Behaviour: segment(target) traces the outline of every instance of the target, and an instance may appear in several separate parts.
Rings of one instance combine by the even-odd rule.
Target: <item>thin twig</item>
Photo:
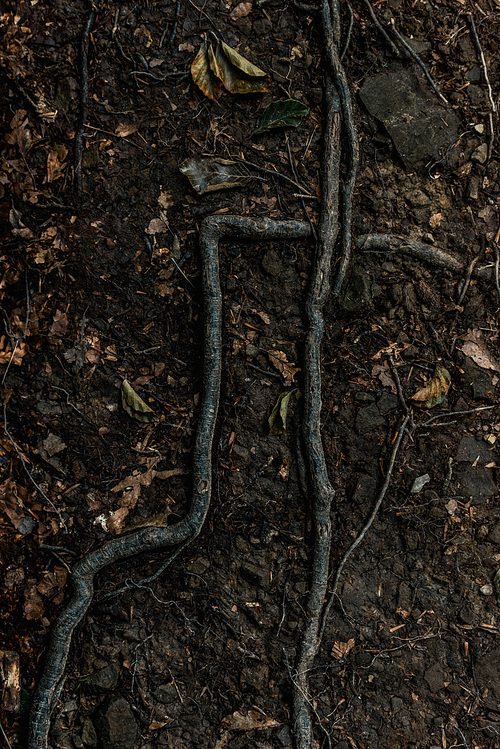
[[[411,417],[407,412],[398,431],[391,455],[384,483],[376,503],[368,520],[360,533],[343,556],[338,566],[334,581],[328,602],[324,610],[322,626],[321,632],[323,633],[331,607],[336,596],[341,575],[346,563],[351,555],[360,544],[373,524],[385,496],[390,483],[397,455]]]
[[[462,288],[459,297],[457,301],[458,306],[461,305],[465,297],[469,287],[474,269],[481,256],[481,252],[475,256],[469,264],[466,274],[464,281],[463,279]]]
[[[427,426],[441,418],[449,416],[455,416],[470,415],[486,410],[490,410],[495,408],[498,406],[492,405],[490,406],[484,406],[473,409],[463,411],[449,412],[439,414],[432,417],[426,421],[416,425],[418,428]]]
[[[424,62],[410,45],[406,41],[397,29],[395,25],[395,21],[392,17],[391,22],[393,32],[399,41],[421,68],[423,71],[430,85],[440,100],[446,105],[448,105],[448,101],[440,91],[429,72]]]
[[[75,138],[75,172],[77,196],[81,198],[83,190],[82,176],[83,136],[88,113],[89,86],[88,81],[88,62],[90,39],[90,35],[96,16],[96,11],[95,6],[93,6],[88,18],[84,31],[82,43],[81,60],[81,82],[80,105],[80,123]]]
[[[354,20],[354,14],[350,3],[347,3],[350,18],[349,19],[349,24],[344,45],[343,49],[340,55],[340,61],[342,61],[349,47],[351,36]]]
[[[280,172],[270,169],[263,167],[262,166],[236,156],[230,155],[229,158],[245,165],[263,173],[271,175],[280,179],[292,185],[304,193],[305,196],[309,196],[309,192],[301,185],[285,175]]]
[[[41,496],[53,509],[56,513],[62,526],[67,533],[68,530],[64,520],[60,512],[51,500],[46,494],[33,477],[21,452],[17,446],[10,433],[7,424],[7,415],[6,406],[4,403],[4,429],[6,435],[13,447],[22,464],[23,468],[31,482]]]
[[[365,5],[373,22],[391,49],[393,53],[396,57],[400,57],[400,53],[397,47],[391,39],[384,27],[380,22],[377,17],[369,0],[364,0]]]
[[[490,104],[492,113],[496,113],[497,109],[496,104],[494,100],[493,93],[489,78],[486,62],[481,44],[477,32],[474,20],[473,15],[469,13],[469,20],[473,37],[480,57],[484,76],[487,87]]]

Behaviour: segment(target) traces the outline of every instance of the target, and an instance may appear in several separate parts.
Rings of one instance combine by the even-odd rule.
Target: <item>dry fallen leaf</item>
[[[451,377],[448,371],[445,367],[437,363],[433,377],[428,381],[424,387],[420,389],[412,396],[412,400],[416,401],[420,405],[425,408],[431,408],[441,403],[444,399],[448,391],[451,381]]]
[[[488,350],[486,345],[479,330],[469,330],[462,340],[464,341],[460,349],[464,354],[472,359],[476,364],[482,368],[500,372],[500,367],[498,363]]]
[[[130,135],[138,131],[139,125],[131,123],[122,123],[117,126],[115,132],[118,137],[125,138]]]
[[[64,336],[67,332],[69,325],[68,315],[60,310],[56,310],[51,327],[50,331],[52,335],[59,336]]]
[[[66,158],[68,154],[68,150],[62,143],[50,148],[47,159],[47,176],[46,180],[48,184],[62,177],[67,165]]]
[[[391,371],[386,361],[382,364],[377,364],[373,366],[372,371],[372,376],[378,377],[381,383],[385,386],[389,387],[393,394],[397,394],[397,388],[395,383],[391,375]]]
[[[301,370],[293,364],[288,362],[286,355],[283,351],[269,350],[268,355],[270,361],[273,365],[282,375],[285,381],[285,383],[289,385],[293,383],[295,374]]]
[[[332,649],[331,654],[335,659],[340,660],[345,657],[355,645],[355,640],[351,638],[346,642],[336,641]]]
[[[279,722],[255,710],[249,710],[245,713],[236,711],[232,714],[225,717],[222,721],[221,725],[225,730],[221,737],[217,742],[214,749],[222,749],[227,746],[230,739],[232,731],[241,731],[264,730],[277,727],[281,724]]]
[[[252,3],[248,2],[240,2],[235,7],[230,14],[230,18],[233,20],[236,20],[240,18],[245,17],[249,15],[252,9]]]
[[[191,66],[191,74],[194,82],[207,97],[213,100],[217,99],[220,93],[222,86],[222,82],[214,73],[211,67],[209,52],[212,48],[207,42],[203,42]]]

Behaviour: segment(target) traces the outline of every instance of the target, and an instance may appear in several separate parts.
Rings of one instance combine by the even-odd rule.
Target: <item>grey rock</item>
[[[397,408],[399,404],[398,399],[396,395],[387,391],[383,391],[377,402],[378,409],[382,415],[384,415]]]
[[[454,112],[441,106],[422,75],[395,62],[386,72],[366,79],[360,91],[360,98],[370,114],[383,123],[407,169],[412,168],[438,153],[439,149],[448,146],[456,140],[460,131],[460,123]]]
[[[365,434],[381,429],[385,426],[385,420],[381,414],[376,404],[372,404],[360,409],[356,417],[356,429],[359,434]]]
[[[283,264],[278,254],[275,250],[270,250],[264,254],[261,262],[263,270],[272,277],[278,277],[283,271]]]
[[[284,725],[279,731],[276,736],[278,740],[283,747],[287,748],[292,746],[292,740],[290,728],[288,725]]]
[[[373,394],[368,392],[362,391],[360,391],[355,394],[355,399],[357,402],[364,403],[372,403],[376,400]]]
[[[106,749],[133,749],[138,735],[138,728],[129,704],[124,698],[118,698],[108,702],[100,712],[96,720],[96,729],[99,743]]]
[[[470,500],[474,506],[481,505],[497,491],[497,486],[493,478],[493,470],[479,467],[457,473],[453,483],[454,493],[464,498],[465,502]]]
[[[171,684],[164,684],[159,686],[155,691],[154,695],[157,700],[163,704],[168,705],[175,702],[179,701],[179,695],[175,686],[172,682]]]
[[[97,746],[97,736],[94,725],[88,717],[84,722],[82,732],[82,740],[85,746],[93,748]]]
[[[484,466],[492,461],[492,455],[489,450],[487,444],[483,441],[479,441],[473,436],[464,436],[459,445],[455,458],[456,462],[461,462],[474,464],[476,463],[481,466]]]
[[[209,569],[210,565],[210,561],[200,556],[199,556],[189,562],[187,566],[187,571],[192,574],[197,575],[202,575]]]
[[[234,443],[232,447],[231,454],[236,459],[235,461],[237,465],[245,465],[249,463],[251,458],[251,455],[248,449],[237,443]]]
[[[482,76],[481,69],[477,66],[473,66],[465,75],[465,79],[473,83],[479,83],[481,79],[481,74]]]
[[[113,663],[108,666],[92,673],[82,684],[83,691],[87,694],[105,694],[115,688],[117,684],[119,673],[119,666]]]
[[[269,570],[263,568],[250,562],[246,562],[241,565],[239,573],[242,579],[249,583],[253,586],[259,588],[267,588],[269,585]]]
[[[240,678],[240,684],[243,689],[260,693],[264,692],[268,686],[269,678],[269,668],[265,663],[260,663],[254,666],[246,668],[242,671]]]
[[[482,143],[475,149],[471,156],[471,159],[483,165],[487,160],[488,156],[488,144]]]
[[[488,540],[492,543],[500,546],[500,523],[497,523],[488,534]]]
[[[431,667],[425,671],[424,678],[428,685],[431,692],[434,693],[438,691],[444,687],[445,677],[441,663],[436,662],[431,665]]]
[[[395,697],[397,696],[391,698],[391,708],[394,713],[396,713],[400,711],[404,704],[403,700],[399,697]]]

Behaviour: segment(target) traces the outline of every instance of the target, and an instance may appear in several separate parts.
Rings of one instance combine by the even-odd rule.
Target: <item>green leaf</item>
[[[141,399],[133,389],[128,381],[125,379],[122,384],[121,392],[123,408],[129,416],[143,423],[151,423],[157,420],[157,417],[150,407]]]
[[[276,128],[291,127],[297,127],[300,123],[301,118],[307,116],[310,110],[300,101],[292,99],[275,101],[267,106],[257,123],[253,135],[257,135]]]
[[[496,573],[493,579],[493,588],[496,599],[499,604],[500,604],[500,568]]]
[[[289,402],[294,391],[293,390],[286,392],[282,392],[279,396],[268,420],[270,429],[270,433],[275,435],[280,434],[286,430],[286,421]]]
[[[246,166],[239,162],[212,157],[202,156],[186,160],[179,168],[181,172],[186,175],[194,189],[200,194],[213,191],[244,186],[253,178]]]

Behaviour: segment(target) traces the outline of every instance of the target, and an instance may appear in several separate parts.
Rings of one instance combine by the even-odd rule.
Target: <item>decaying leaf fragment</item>
[[[270,429],[270,434],[277,435],[283,433],[286,429],[286,421],[289,402],[294,390],[286,392],[282,392],[279,396],[273,409],[269,417],[268,421]]]
[[[433,376],[424,387],[419,390],[412,396],[412,400],[415,401],[424,408],[431,408],[441,403],[444,399],[450,386],[451,380],[451,376],[447,369],[439,363],[436,366]]]
[[[347,642],[337,641],[335,642],[331,652],[331,654],[336,660],[340,660],[346,656],[355,645],[355,640],[351,638]]]
[[[137,394],[133,389],[128,381],[125,379],[122,384],[121,392],[123,408],[129,416],[143,423],[151,423],[157,420],[157,416],[152,410]]]
[[[268,105],[257,122],[253,135],[257,135],[273,129],[288,127],[297,127],[300,123],[301,118],[305,117],[310,111],[308,107],[298,100],[289,99],[273,102]]]
[[[274,350],[268,350],[268,356],[270,361],[273,365],[282,375],[285,381],[285,383],[289,385],[293,383],[295,374],[301,370],[292,363],[288,362],[285,352]]]
[[[207,97],[213,100],[218,98],[222,85],[231,93],[241,94],[258,93],[267,91],[269,78],[266,73],[253,64],[224,42],[217,40],[214,44],[204,41],[193,61],[191,68],[192,77],[194,82]]]
[[[264,730],[280,726],[279,722],[255,710],[249,710],[245,713],[236,711],[232,714],[225,717],[222,721],[221,725],[225,730],[221,737],[213,749],[222,749],[226,747],[231,737],[230,733],[233,731],[241,731]]]
[[[180,170],[189,180],[193,188],[200,194],[219,190],[245,186],[253,177],[246,166],[240,162],[205,156],[187,159],[180,167]]]
[[[211,45],[204,41],[195,57],[191,66],[191,74],[194,82],[207,97],[213,100],[217,99],[220,93],[222,86],[222,82],[213,72],[210,64],[209,51],[209,47],[211,50]]]
[[[481,331],[477,330],[469,330],[467,334],[464,336],[462,345],[459,347],[464,354],[469,357],[479,366],[484,369],[489,369],[500,373],[500,367],[498,363],[489,351],[482,337]]]

